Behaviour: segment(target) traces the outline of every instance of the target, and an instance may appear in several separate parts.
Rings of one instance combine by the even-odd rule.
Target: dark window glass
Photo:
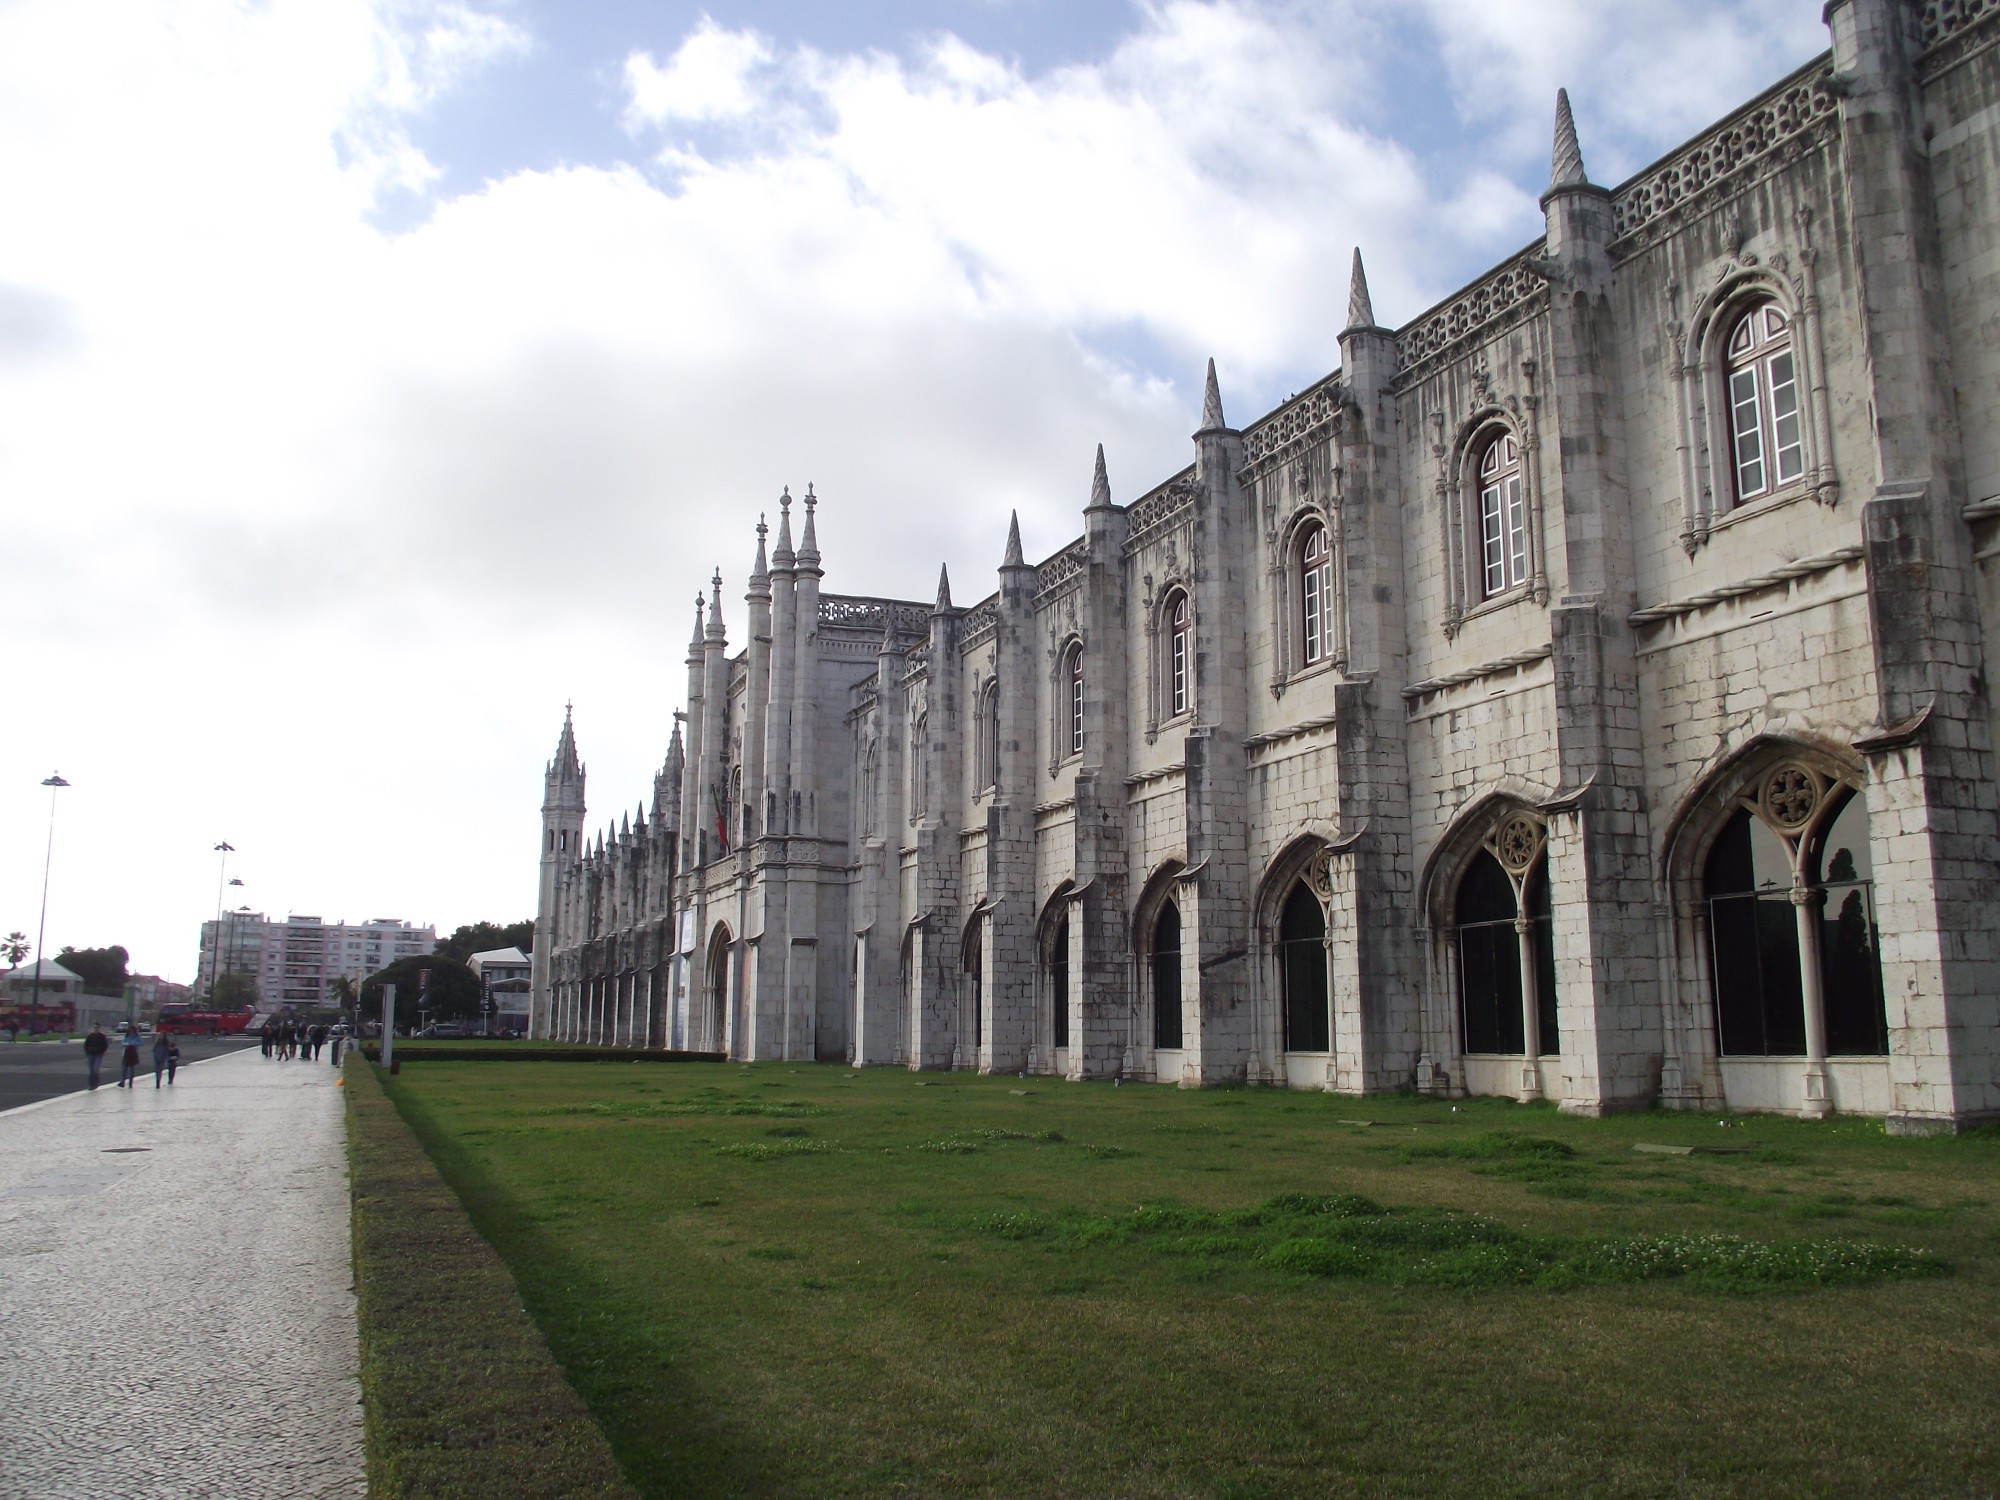
[[[1176,904],[1169,900],[1163,907],[1154,925],[1151,956],[1153,987],[1153,1044],[1156,1048],[1179,1049],[1184,1045],[1181,980],[1181,921]]]
[[[1819,916],[1827,1050],[1829,1055],[1886,1055],[1888,1048],[1885,1000],[1880,970],[1879,935],[1872,908],[1872,870],[1865,803],[1859,795],[1850,795],[1820,840],[1815,856],[1816,877],[1824,892]]]
[[[1738,810],[1712,848],[1705,870],[1705,892],[1709,901],[1714,978],[1715,1015],[1721,1052],[1725,1055],[1799,1056],[1805,1053],[1804,1013],[1797,923],[1790,897],[1791,859],[1781,839],[1748,810]]]
[[[1461,1000],[1465,1050],[1470,1053],[1523,1054],[1525,1046],[1519,942],[1514,925],[1517,910],[1512,882],[1490,852],[1480,850],[1461,881],[1456,898],[1456,922],[1459,948]]]
[[[1069,920],[1066,914],[1057,924],[1052,941],[1049,966],[1049,976],[1053,1016],[1053,1045],[1059,1049],[1069,1046],[1069,959],[1070,937]]]
[[[1284,1051],[1329,1051],[1330,1026],[1324,915],[1318,899],[1304,882],[1295,885],[1282,910],[1279,935],[1284,996],[1283,1015],[1285,1026]]]
[[[965,949],[965,966],[968,977],[968,992],[971,1008],[971,1047],[976,1050],[983,1044],[983,972],[982,951],[983,928],[976,923],[968,938]]]

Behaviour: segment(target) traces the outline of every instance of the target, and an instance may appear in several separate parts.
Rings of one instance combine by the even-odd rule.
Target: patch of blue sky
[[[456,196],[517,172],[637,161],[654,148],[634,141],[623,122],[625,60],[636,51],[665,60],[707,16],[725,30],[756,30],[780,54],[802,45],[832,54],[876,52],[913,57],[944,32],[1033,73],[1105,57],[1141,20],[1135,0],[877,0],[865,5],[827,5],[818,0],[745,0],[707,5],[675,0],[511,0],[493,8],[533,37],[528,54],[495,61],[460,82],[408,126],[412,140],[441,172],[426,192],[385,203],[382,216],[392,224],[423,215],[426,200]],[[720,131],[695,140],[696,149],[728,152],[735,137]]]

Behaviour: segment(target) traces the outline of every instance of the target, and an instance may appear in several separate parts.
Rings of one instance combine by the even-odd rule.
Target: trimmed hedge
[[[724,1053],[592,1046],[580,1044],[548,1044],[462,1043],[398,1039],[395,1060],[547,1062],[726,1062]],[[372,1064],[380,1061],[380,1042],[368,1041],[361,1044],[362,1055]]]
[[[569,1383],[525,1310],[509,1270],[479,1234],[368,1065],[344,1070],[369,1495],[588,1500],[634,1496],[601,1430]]]

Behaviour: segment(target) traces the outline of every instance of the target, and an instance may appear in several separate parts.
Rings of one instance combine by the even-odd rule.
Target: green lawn
[[[958,1495],[1721,1494],[1992,1495],[2000,1458],[2000,1136],[1892,1142],[1878,1125],[1652,1114],[1591,1123],[1497,1101],[1356,1100],[1259,1090],[1201,1092],[779,1065],[415,1062],[386,1084],[517,1279],[527,1305],[638,1489],[649,1495]],[[1637,1143],[1728,1149],[1729,1154],[1642,1154]]]

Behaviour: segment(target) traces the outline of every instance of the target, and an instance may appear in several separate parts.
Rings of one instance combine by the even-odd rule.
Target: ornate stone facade
[[[720,628],[720,577],[688,651],[687,714],[640,820],[583,844],[583,776],[568,723],[548,775],[535,979],[542,1035],[780,1058],[1147,1080],[1548,1097],[1585,1114],[1649,1104],[1879,1114],[1904,1131],[2000,1117],[2000,808],[1989,636],[2000,630],[2000,8],[1981,0],[1832,0],[1832,50],[1618,189],[1592,185],[1563,99],[1543,239],[1400,330],[1377,326],[1359,260],[1336,372],[1240,432],[1226,425],[1212,366],[1191,468],[1119,506],[1099,456],[1079,539],[1034,567],[1011,534],[994,594],[968,607],[822,595],[813,495],[794,549],[789,495],[769,559],[759,523],[748,648],[731,655]]]

